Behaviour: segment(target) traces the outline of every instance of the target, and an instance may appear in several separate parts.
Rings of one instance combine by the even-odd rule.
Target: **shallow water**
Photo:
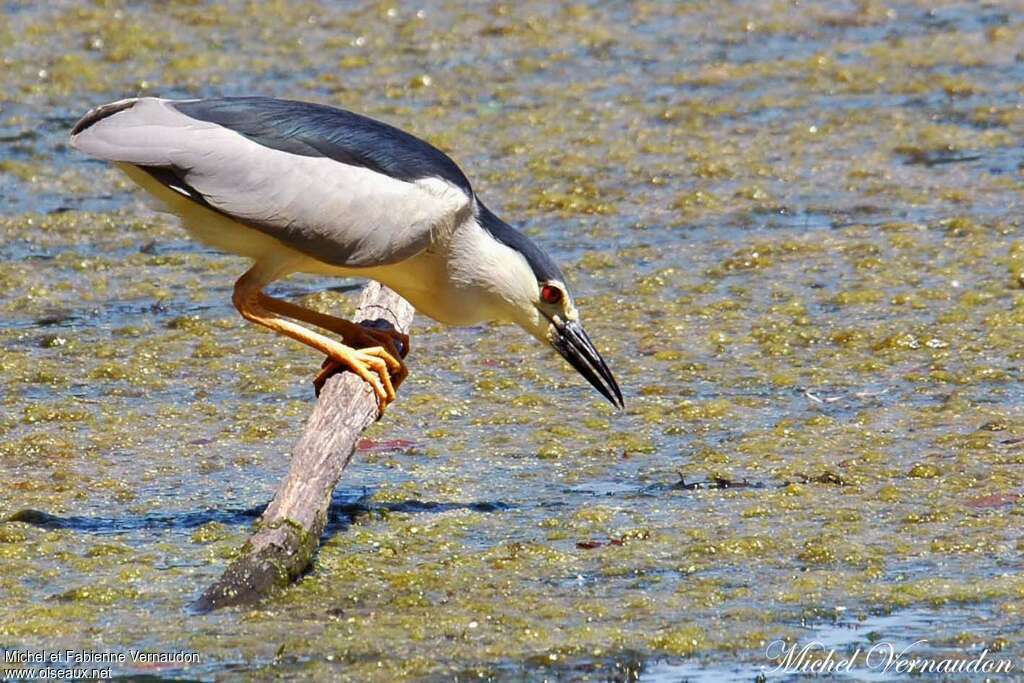
[[[0,648],[199,652],[189,666],[124,666],[121,673],[223,680],[317,677],[364,681],[481,679],[701,680],[758,675],[771,641],[818,639],[828,624],[867,621],[892,639],[925,638],[934,652],[994,651],[1022,665],[1024,396],[1021,382],[1024,252],[1020,226],[1024,121],[1024,9],[1017,3],[877,2],[802,4],[756,0],[733,3],[259,3],[6,2],[0,24],[0,491],[0,534]],[[187,606],[230,560],[277,484],[313,399],[309,381],[321,362],[304,348],[246,325],[230,307],[230,287],[246,264],[191,243],[170,217],[151,211],[113,169],[70,151],[66,131],[89,106],[137,93],[176,96],[261,93],[339,104],[410,129],[453,154],[490,207],[531,234],[565,264],[590,331],[623,385],[628,410],[616,414],[559,360],[507,327],[447,330],[422,318],[415,322],[410,380],[344,476],[316,567],[298,586],[256,608],[196,616]],[[351,312],[350,284],[296,276],[276,291],[326,311]]]

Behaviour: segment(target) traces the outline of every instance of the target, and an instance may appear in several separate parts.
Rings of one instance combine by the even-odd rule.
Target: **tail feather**
[[[201,148],[204,143],[199,130],[218,128],[215,124],[193,121],[173,108],[168,101],[155,98],[133,98],[107,104],[91,110],[72,128],[70,142],[74,148],[98,159],[138,165],[164,167],[176,165],[176,160],[190,149]]]
[[[110,103],[93,108],[82,117],[73,127],[71,133],[72,137],[76,136],[84,131],[96,123],[114,114],[131,108],[138,102],[138,98],[129,98]]]

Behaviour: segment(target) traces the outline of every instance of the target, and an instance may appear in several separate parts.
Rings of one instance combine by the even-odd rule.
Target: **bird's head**
[[[619,408],[624,407],[622,394],[614,377],[604,360],[591,341],[580,320],[578,310],[564,282],[557,280],[537,281],[537,297],[531,302],[536,312],[524,328],[535,337],[547,343],[561,355],[608,400]]]
[[[524,235],[506,224],[482,206],[480,219],[481,225],[502,247],[489,269],[494,278],[489,278],[498,302],[498,317],[514,322],[536,338],[552,347],[609,401],[618,408],[624,407],[622,393],[612,373],[584,329],[573,297],[559,268],[545,253]]]

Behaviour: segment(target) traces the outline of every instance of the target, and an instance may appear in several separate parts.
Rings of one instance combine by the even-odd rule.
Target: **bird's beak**
[[[611,403],[620,409],[624,407],[623,396],[614,377],[582,326],[578,321],[565,322],[556,317],[552,322],[552,328],[549,340],[552,346]]]

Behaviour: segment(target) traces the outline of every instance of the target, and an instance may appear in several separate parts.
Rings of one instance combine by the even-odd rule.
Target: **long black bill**
[[[609,401],[620,409],[624,407],[623,396],[614,377],[580,323],[576,321],[563,322],[555,320],[554,324],[558,335],[551,343],[558,352]]]

